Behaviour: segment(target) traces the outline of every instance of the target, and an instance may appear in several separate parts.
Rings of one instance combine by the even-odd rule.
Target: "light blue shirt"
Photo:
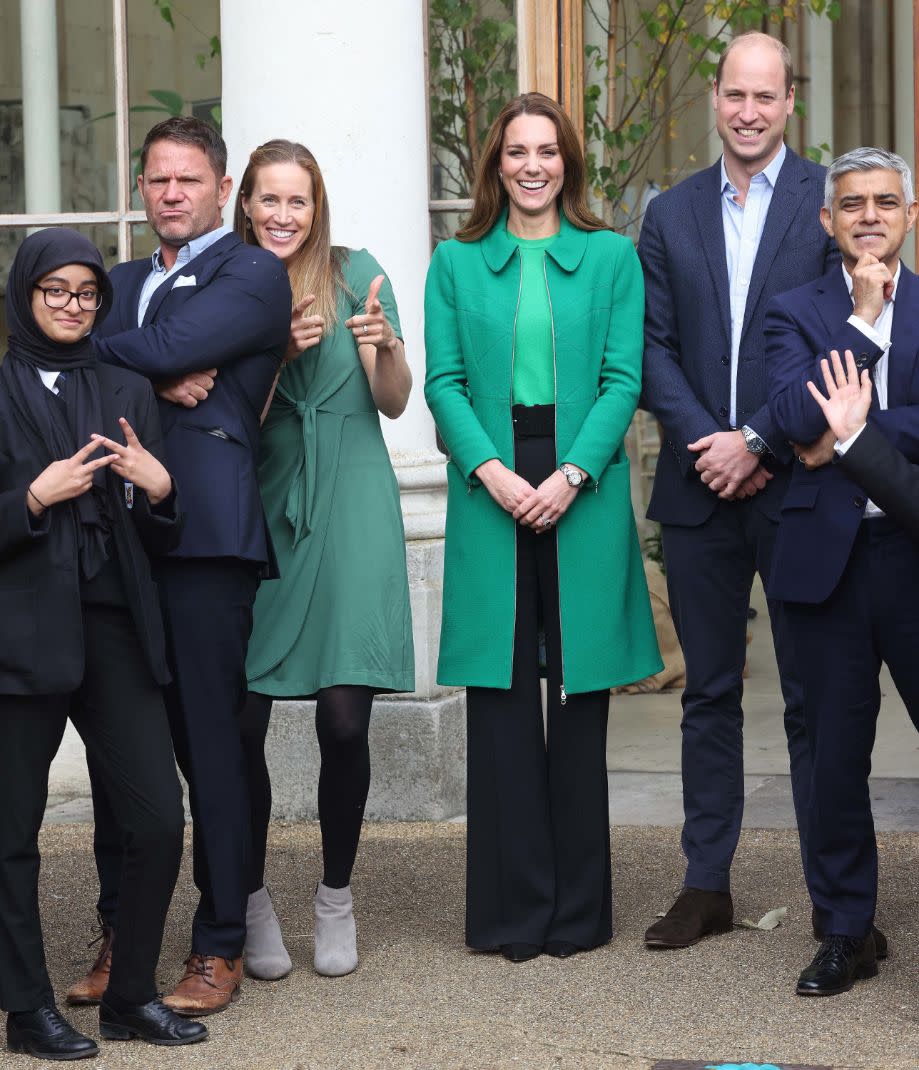
[[[232,232],[232,227],[222,226],[188,242],[180,248],[175,262],[172,268],[167,270],[164,265],[160,249],[155,250],[151,258],[152,266],[141,290],[138,307],[138,327],[142,326],[147,309],[154,293],[166,280],[179,271],[193,259],[199,255],[224,236]]]
[[[731,348],[730,425],[737,428],[737,381],[740,343],[747,299],[753,268],[778,175],[787,153],[783,143],[778,153],[765,169],[751,178],[744,205],[740,205],[735,199],[737,192],[727,175],[722,156],[721,167],[722,215],[729,285],[731,324]]]

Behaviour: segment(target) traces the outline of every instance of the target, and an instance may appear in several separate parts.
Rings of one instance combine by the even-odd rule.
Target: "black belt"
[[[512,419],[515,437],[555,437],[555,405],[541,405],[527,406],[519,404],[512,406]]]

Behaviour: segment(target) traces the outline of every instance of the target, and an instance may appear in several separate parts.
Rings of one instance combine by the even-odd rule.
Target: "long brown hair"
[[[264,166],[281,163],[294,163],[311,176],[314,211],[310,232],[303,244],[287,264],[294,306],[310,293],[315,294],[315,301],[308,311],[310,315],[318,314],[325,318],[324,336],[332,332],[337,320],[337,294],[339,289],[348,290],[341,269],[346,250],[331,245],[331,228],[327,194],[320,169],[314,155],[304,145],[283,139],[273,139],[257,147],[251,154],[240,184],[234,211],[234,230],[248,244],[258,244],[243,207],[243,199],[251,199],[259,169]]]
[[[550,119],[556,127],[558,144],[565,168],[563,187],[559,195],[560,207],[570,224],[582,230],[591,231],[612,229],[591,212],[587,199],[585,158],[572,122],[558,103],[541,93],[531,92],[516,96],[502,108],[488,131],[478,164],[473,189],[473,207],[465,225],[456,232],[456,239],[466,242],[478,241],[491,230],[507,204],[508,198],[498,174],[505,129],[512,120],[522,115],[538,115]]]

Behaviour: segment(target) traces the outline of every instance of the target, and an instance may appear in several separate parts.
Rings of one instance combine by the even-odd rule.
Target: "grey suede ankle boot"
[[[343,976],[355,970],[358,964],[356,941],[356,928],[353,913],[353,903],[350,885],[340,889],[327,888],[321,881],[317,887],[315,899],[315,945],[314,966],[317,973],[326,976]]]
[[[246,971],[255,978],[266,980],[277,980],[286,976],[292,970],[292,963],[284,944],[280,928],[268,890],[264,887],[249,895],[246,916],[247,933],[243,954]]]

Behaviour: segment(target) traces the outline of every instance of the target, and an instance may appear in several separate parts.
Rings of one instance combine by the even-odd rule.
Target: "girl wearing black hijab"
[[[100,1009],[101,1036],[114,1040],[138,1036],[157,1044],[185,1044],[206,1038],[205,1026],[178,1017],[158,1001],[154,978],[165,920],[181,857],[184,817],[161,686],[168,682],[162,626],[147,555],[165,554],[177,544],[180,532],[174,485],[162,462],[156,405],[149,382],[136,374],[97,363],[88,333],[111,309],[111,287],[97,248],[75,231],[46,229],[25,239],[10,269],[6,298],[10,348],[0,367],[0,1006],[7,1011],[8,1050],[60,1061],[97,1055],[97,1043],[75,1031],[57,1010],[45,963],[38,903],[38,835],[47,798],[48,771],[70,716],[104,777],[104,786],[122,823],[125,854],[117,943],[113,946],[109,984]]]

